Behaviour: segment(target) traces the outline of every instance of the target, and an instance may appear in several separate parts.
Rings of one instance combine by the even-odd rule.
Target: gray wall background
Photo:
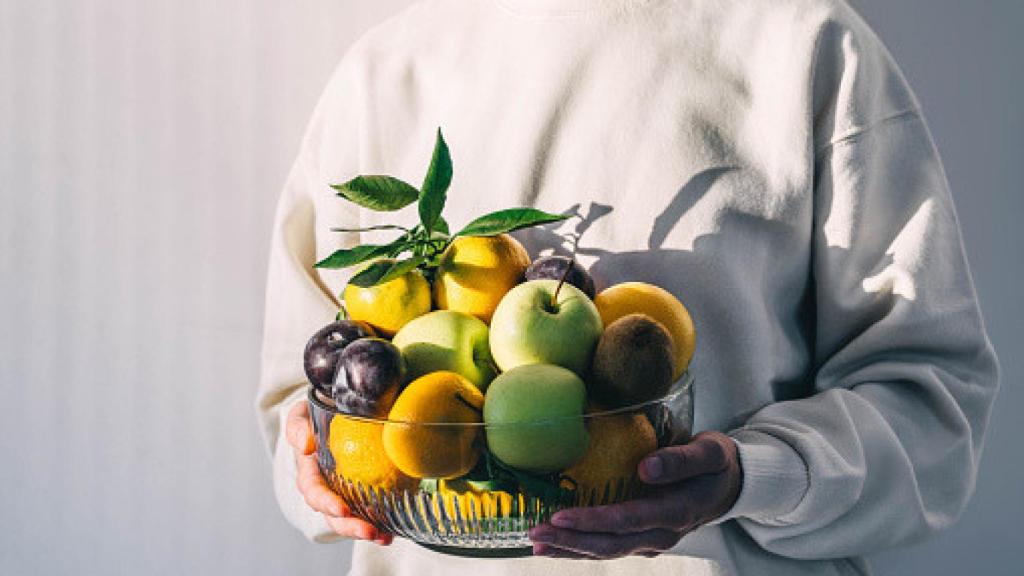
[[[219,0],[0,0],[0,402],[0,574],[331,574],[345,570],[350,547],[310,545],[284,523],[273,504],[270,481],[251,407],[258,369],[265,258],[273,206],[313,104],[334,64],[358,33],[409,3],[405,0],[347,1]],[[974,501],[958,526],[926,543],[877,555],[878,574],[1019,574],[1020,520],[1024,515],[1024,466],[1019,439],[1024,433],[1020,376],[1024,373],[1021,232],[1024,168],[1024,71],[1021,64],[1024,3],[1016,1],[854,0],[855,4],[887,42],[917,90],[946,163],[989,329],[1003,362],[1004,376]]]

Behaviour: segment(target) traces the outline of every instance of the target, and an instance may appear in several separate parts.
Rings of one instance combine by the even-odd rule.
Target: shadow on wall
[[[795,279],[792,287],[766,286],[765,279],[773,277],[771,267],[779,265],[779,242],[759,242],[755,239],[798,238],[790,223],[730,208],[715,223],[714,231],[696,237],[690,250],[664,247],[677,223],[721,180],[740,169],[733,167],[715,167],[699,172],[682,185],[651,225],[645,250],[614,251],[584,243],[585,232],[616,209],[606,204],[591,203],[584,210],[579,203],[562,212],[576,218],[527,230],[521,238],[532,255],[553,248],[553,253],[569,256],[573,253],[594,258],[589,268],[599,290],[624,281],[641,281],[661,286],[686,303],[700,335],[715,333],[732,348],[750,332],[750,308],[742,309],[735,303],[765,301],[758,313],[776,315],[767,319],[774,331],[773,337],[785,343],[761,342],[752,344],[779,349],[789,346],[807,361],[806,367],[771,383],[776,400],[802,398],[814,394],[814,377],[822,361],[848,341],[829,343],[829,350],[815,351],[817,315],[823,311],[816,304],[816,289],[812,259],[823,269],[817,273],[831,276],[825,282],[841,282],[855,278],[886,277],[886,270],[893,262],[889,253],[872,263],[850,260],[851,251],[830,245],[826,254],[814,254],[813,246],[795,245],[790,248],[809,253],[805,277]],[[862,284],[850,297],[856,299],[857,318],[829,318],[852,339],[891,312],[898,304],[911,302],[894,291],[891,283],[883,282],[869,291]],[[921,207],[921,201],[903,201],[894,217],[909,221]],[[872,245],[891,246],[899,231],[899,226],[886,237],[874,237]],[[708,340],[699,338],[695,362],[709,361],[709,350],[699,350]],[[827,245],[820,226],[815,231],[814,245]],[[736,267],[728,265],[742,253],[745,268],[738,273]],[[792,302],[777,313],[779,297]],[[815,208],[820,214],[829,214],[829,203]],[[747,414],[760,407],[750,406],[740,411]],[[572,231],[560,230],[575,222]],[[700,281],[687,282],[690,276]],[[831,202],[828,197],[816,201]]]

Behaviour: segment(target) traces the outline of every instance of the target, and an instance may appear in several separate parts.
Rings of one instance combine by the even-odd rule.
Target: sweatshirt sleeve
[[[843,25],[826,25],[818,47],[814,86],[815,161],[811,301],[814,311],[814,396],[771,404],[752,415],[743,427],[732,432],[745,473],[740,498],[728,514],[764,549],[783,556],[805,559],[851,557],[924,536],[953,522],[963,510],[973,490],[989,412],[997,387],[997,361],[985,332],[944,171],[913,94],[884,48],[860,21],[850,16]]]
[[[328,528],[321,516],[306,505],[296,486],[296,471],[292,451],[283,434],[284,420],[288,410],[295,402],[304,401],[306,379],[303,371],[302,356],[306,341],[316,330],[333,320],[338,310],[337,295],[343,282],[336,270],[322,277],[312,265],[333,250],[354,244],[358,238],[354,235],[331,233],[329,226],[358,227],[358,211],[347,207],[335,197],[328,184],[347,180],[358,170],[358,91],[353,80],[354,66],[352,56],[346,56],[333,75],[313,114],[298,156],[288,177],[276,209],[269,259],[265,306],[261,375],[256,405],[264,441],[272,459],[275,494],[284,516],[310,540],[327,541],[337,538]]]

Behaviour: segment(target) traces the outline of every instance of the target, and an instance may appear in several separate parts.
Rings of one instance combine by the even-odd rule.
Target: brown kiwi
[[[633,405],[657,399],[665,395],[673,384],[673,363],[674,345],[670,334],[664,326],[648,315],[640,314],[629,314],[613,322],[605,328],[597,346],[592,364],[588,387],[593,399],[604,406],[617,407]]]

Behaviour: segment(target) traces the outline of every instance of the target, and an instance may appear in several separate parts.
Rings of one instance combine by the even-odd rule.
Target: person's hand
[[[297,402],[290,410],[287,418],[285,434],[294,451],[297,473],[297,486],[305,501],[312,509],[323,514],[328,526],[336,533],[347,538],[367,540],[386,546],[392,542],[394,535],[379,530],[372,525],[353,516],[342,498],[328,487],[320,473],[315,454],[315,446],[307,401]]]
[[[640,480],[654,488],[644,497],[619,504],[562,510],[552,516],[550,523],[536,526],[530,532],[534,555],[562,558],[607,559],[636,554],[653,557],[672,547],[687,533],[727,512],[738,498],[742,481],[742,472],[735,443],[727,436],[718,432],[707,432],[696,435],[689,443],[661,449],[644,458],[638,466]]]

